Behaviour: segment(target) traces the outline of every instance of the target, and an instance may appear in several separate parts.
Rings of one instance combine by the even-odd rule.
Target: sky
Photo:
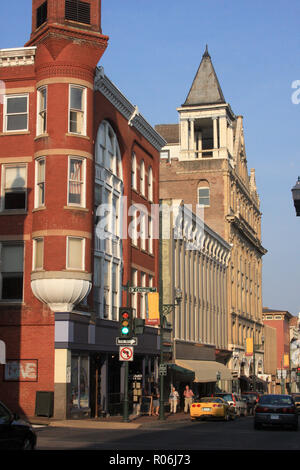
[[[102,0],[102,31],[110,37],[108,47],[99,64],[103,66],[106,74],[132,103],[137,106],[150,125],[179,122],[177,109],[185,100],[207,44],[225,98],[235,114],[243,116],[248,169],[255,168],[257,185],[261,203],[262,219],[262,244],[269,252],[263,257],[263,305],[271,308],[287,310],[295,316],[300,312],[300,286],[299,251],[300,217],[296,217],[291,191],[300,173],[300,37],[299,28],[300,6],[299,0],[206,0]],[[0,48],[22,47],[29,38],[31,27],[31,0],[16,0],[7,3],[2,0],[0,22]]]

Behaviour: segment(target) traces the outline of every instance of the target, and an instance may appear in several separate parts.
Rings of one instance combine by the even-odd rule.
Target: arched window
[[[100,126],[98,131],[96,149],[96,163],[97,163],[104,167],[117,177],[121,178],[122,173],[121,158],[120,151],[116,135],[112,127],[107,121],[103,121]]]
[[[203,206],[208,207],[210,206],[210,188],[208,182],[204,181],[203,181],[199,183],[197,190],[198,194],[197,193],[197,198],[198,204]]]
[[[100,126],[98,131],[96,143],[95,168],[95,198],[94,202],[96,218],[95,225],[94,260],[94,300],[98,317],[118,321],[118,310],[121,304],[122,264],[122,236],[121,203],[123,192],[122,162],[117,137],[112,127],[107,121],[103,121]]]
[[[142,160],[140,166],[140,192],[144,197],[145,195],[145,165],[144,160]]]
[[[153,201],[153,171],[151,166],[150,165],[148,172],[148,199],[149,201]]]
[[[132,155],[131,173],[131,184],[132,188],[136,190],[137,188],[137,169],[136,156],[134,152]]]

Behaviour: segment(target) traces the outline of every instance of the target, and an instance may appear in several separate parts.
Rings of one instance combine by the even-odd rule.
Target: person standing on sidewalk
[[[169,396],[170,408],[170,412],[172,413],[176,413],[177,406],[179,398],[179,395],[175,388],[176,387],[172,387],[172,390]]]
[[[191,406],[194,395],[193,391],[190,389],[188,385],[186,385],[184,392],[184,411],[186,414],[189,410],[190,406]]]

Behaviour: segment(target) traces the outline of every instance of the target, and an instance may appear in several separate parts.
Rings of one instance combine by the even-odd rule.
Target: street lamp
[[[294,204],[296,211],[296,216],[300,216],[300,176],[298,176],[298,181],[297,181],[295,186],[291,189],[292,193]]]
[[[181,289],[175,289],[175,304],[162,304],[162,282],[161,280],[160,303],[160,364],[161,368],[160,377],[160,403],[159,420],[165,420],[164,405],[164,373],[162,367],[164,364],[164,359],[163,340],[164,342],[163,334],[165,325],[167,321],[166,316],[174,311],[176,306],[179,306],[182,300],[182,293]]]

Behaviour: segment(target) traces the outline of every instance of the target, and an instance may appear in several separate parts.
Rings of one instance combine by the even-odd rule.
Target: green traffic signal
[[[130,308],[121,307],[119,310],[119,333],[120,337],[127,338],[131,338],[133,335],[133,310]]]

